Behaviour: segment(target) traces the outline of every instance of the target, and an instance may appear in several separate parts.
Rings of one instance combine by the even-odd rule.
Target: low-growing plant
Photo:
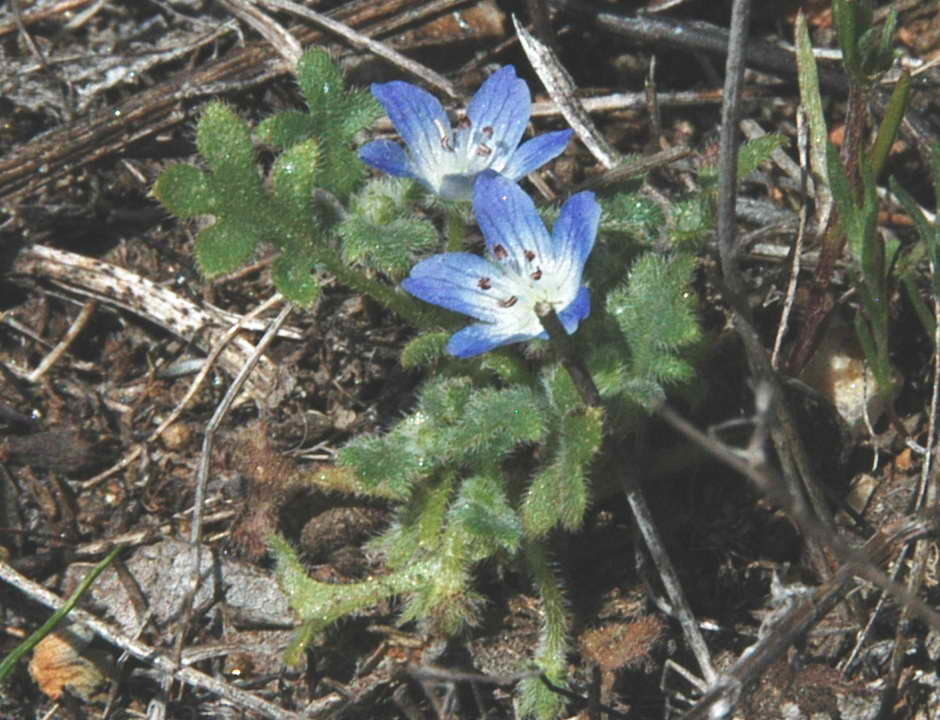
[[[416,337],[402,349],[401,363],[428,373],[411,411],[381,434],[356,436],[340,451],[336,469],[319,473],[318,485],[383,500],[392,508],[392,522],[370,545],[383,556],[386,571],[361,582],[329,584],[311,579],[287,538],[271,538],[279,579],[303,623],[288,656],[295,657],[327,627],[390,597],[401,598],[399,622],[414,621],[443,634],[456,634],[477,623],[484,603],[476,577],[484,561],[512,568],[524,563],[543,603],[541,642],[532,651],[532,664],[554,683],[565,683],[570,621],[562,580],[551,559],[552,534],[580,531],[597,488],[596,468],[606,467],[669,389],[693,380],[695,350],[702,338],[694,294],[689,292],[701,247],[713,228],[714,177],[704,172],[700,191],[677,199],[668,213],[632,186],[619,186],[599,197],[588,191],[572,195],[560,209],[538,208],[516,182],[562,151],[572,135],[567,129],[520,142],[531,110],[529,89],[510,66],[501,69],[480,89],[455,127],[433,95],[403,81],[372,86],[372,95],[348,88],[325,52],[307,52],[296,72],[308,111],[280,113],[251,128],[222,103],[209,104],[198,123],[197,145],[206,169],[183,164],[167,169],[156,184],[155,194],[177,217],[214,219],[196,238],[197,263],[207,276],[234,270],[266,244],[278,252],[272,274],[275,287],[297,305],[311,306],[319,295],[319,273],[330,273],[353,291],[367,294],[416,328]],[[556,718],[564,706],[561,697],[534,678],[522,682],[518,711],[525,716]],[[407,145],[375,140],[356,153],[355,141],[381,112],[372,96],[380,101]],[[779,146],[780,137],[745,146],[740,160],[744,175]],[[464,236],[470,216],[481,227],[486,247],[483,255],[470,251]],[[274,165],[262,173],[257,150],[261,145],[275,152]],[[369,177],[360,159],[392,176]],[[437,213],[444,213],[443,238],[433,222]]]

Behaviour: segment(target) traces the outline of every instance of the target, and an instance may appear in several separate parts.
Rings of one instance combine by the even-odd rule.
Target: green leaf
[[[429,445],[429,453],[435,457],[456,462],[469,462],[483,458],[492,461],[506,455],[520,445],[536,443],[543,440],[548,430],[544,410],[538,398],[530,388],[517,386],[501,390],[483,389],[475,392],[465,406],[461,421],[433,438],[434,442]]]
[[[306,259],[302,256],[282,254],[272,263],[272,279],[276,288],[290,301],[302,307],[310,307],[318,299],[321,288],[314,271],[314,263],[312,259]]]
[[[466,406],[474,392],[474,388],[467,378],[440,378],[431,380],[425,384],[421,391],[418,404],[418,410],[430,420],[435,426],[444,427],[460,422]]]
[[[213,172],[256,173],[254,154],[250,132],[246,124],[226,105],[220,102],[212,102],[204,108],[197,127],[197,149]]]
[[[868,161],[871,169],[872,179],[877,180],[883,168],[896,137],[906,109],[909,94],[911,79],[910,72],[904,69],[893,91],[877,134],[875,143],[868,155]]]
[[[838,151],[832,143],[827,144],[827,166],[830,184],[839,214],[844,223],[856,222],[859,212],[853,191],[839,156]]]
[[[214,210],[207,175],[194,166],[183,164],[169,166],[161,174],[154,185],[153,192],[157,199],[171,212],[181,219],[187,219],[200,215],[210,214]]]
[[[673,225],[669,228],[671,241],[677,245],[691,248],[695,248],[711,235],[715,227],[714,216],[714,205],[709,195],[705,193],[699,193],[679,199],[673,206]]]
[[[272,178],[276,197],[285,206],[300,215],[312,215],[311,203],[316,181],[319,157],[319,143],[315,138],[296,144],[284,151],[278,158],[272,171]]]
[[[298,63],[297,70],[298,85],[311,110],[325,113],[332,106],[344,104],[345,85],[342,73],[325,50],[315,48],[305,52]]]
[[[861,33],[856,11],[860,3],[864,4],[865,0],[833,0],[832,7],[832,12],[844,64],[851,77],[858,78],[861,74],[860,61],[857,44]]]
[[[349,214],[336,230],[343,241],[343,255],[347,262],[364,262],[370,267],[397,279],[406,275],[416,262],[418,256],[434,249],[438,243],[438,233],[431,223],[423,219],[400,217],[380,225],[374,224],[360,215]]]
[[[464,532],[473,537],[485,548],[484,557],[499,547],[513,554],[518,548],[521,540],[522,530],[518,517],[510,504],[500,483],[494,476],[478,475],[467,479],[462,484],[458,495],[450,510],[450,521]]]
[[[315,133],[315,126],[312,118],[306,113],[292,110],[288,110],[268,117],[259,123],[255,132],[258,141],[272,146],[278,149],[288,148],[297,143],[308,139]]]
[[[603,411],[599,408],[587,408],[582,413],[565,416],[561,424],[558,449],[551,465],[535,477],[526,496],[522,510],[523,522],[527,535],[531,538],[542,538],[557,526],[572,532],[580,529],[589,503],[588,468],[603,439]]]
[[[200,271],[208,278],[233,271],[250,259],[260,238],[254,233],[252,227],[240,226],[228,220],[221,220],[199,232],[196,238],[195,252]]]
[[[283,537],[276,535],[269,539],[271,549],[276,561],[276,577],[291,606],[302,620],[311,625],[303,632],[308,641],[318,632],[346,616],[364,610],[393,595],[416,590],[427,580],[421,576],[419,569],[380,576],[362,582],[341,584],[317,582],[308,576],[295,551]]]
[[[643,242],[651,242],[658,238],[661,228],[666,224],[662,209],[651,199],[636,192],[621,192],[609,198],[600,198],[602,210],[601,227],[604,231],[613,231],[627,233]]]
[[[400,360],[404,369],[411,369],[431,365],[443,355],[449,338],[449,333],[443,332],[430,332],[421,334],[408,343],[402,351]]]
[[[769,159],[776,150],[788,144],[787,138],[778,134],[767,134],[749,141],[741,147],[738,159],[738,177],[739,181],[754,171],[764,162]]]
[[[689,279],[697,261],[694,256],[686,254],[663,257],[654,253],[647,253],[639,258],[631,269],[628,284],[612,291],[607,297],[607,309],[620,328],[632,352],[629,375],[642,381],[651,380],[664,384],[679,382],[687,379],[690,369],[681,356],[682,351],[700,340],[700,329],[693,302],[693,294],[688,292]]]

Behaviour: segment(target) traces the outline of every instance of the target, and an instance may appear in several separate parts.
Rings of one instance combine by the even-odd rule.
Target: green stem
[[[535,584],[538,588],[542,602],[543,623],[539,645],[535,658],[539,667],[553,683],[561,683],[565,675],[569,623],[566,611],[566,604],[561,584],[548,559],[544,542],[526,543],[526,558]]]
[[[562,363],[571,377],[585,404],[590,407],[597,407],[601,405],[600,393],[573,340],[565,330],[553,307],[547,303],[540,303],[535,309],[542,325],[552,342],[558,349],[562,358]]]
[[[66,602],[39,628],[35,631],[23,642],[14,649],[0,664],[0,683],[4,682],[21,658],[30,651],[45,637],[52,632],[61,621],[71,612],[82,596],[124,547],[123,545],[118,545],[97,565],[86,576]]]
[[[445,232],[447,240],[446,248],[448,252],[459,252],[464,250],[464,240],[465,224],[462,213],[458,207],[450,207],[445,214]]]

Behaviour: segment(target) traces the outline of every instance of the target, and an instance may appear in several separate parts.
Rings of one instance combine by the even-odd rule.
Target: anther
[[[499,301],[499,305],[504,308],[509,308],[516,304],[518,300],[517,296],[512,296],[507,299]]]
[[[497,260],[504,260],[508,255],[507,250],[500,244],[496,244],[493,249],[493,254]]]
[[[492,287],[490,278],[484,276],[479,279],[478,283],[478,287],[483,290],[488,290]]]
[[[494,130],[492,126],[484,126],[480,132],[488,139],[492,138],[493,134],[494,134]]]
[[[457,125],[457,129],[464,130],[470,129],[472,126],[472,121],[468,116],[464,116],[458,121]]]
[[[525,250],[524,252],[524,256],[527,262],[530,262],[535,259],[536,256],[534,252],[530,250]]]
[[[476,148],[475,152],[477,156],[483,157],[487,157],[492,154],[493,150],[483,143],[480,143]]]
[[[530,278],[535,281],[536,281],[540,280],[542,276],[542,272],[540,268],[537,268],[536,272],[531,273]]]

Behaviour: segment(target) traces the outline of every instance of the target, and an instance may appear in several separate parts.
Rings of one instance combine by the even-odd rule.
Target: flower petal
[[[529,173],[535,170],[562,153],[570,140],[573,131],[569,129],[542,134],[525,142],[515,151],[507,164],[501,170],[502,174],[516,182]]]
[[[486,143],[497,153],[508,157],[517,147],[528,123],[531,112],[531,96],[527,84],[516,76],[515,67],[507,65],[491,75],[478,90],[467,109],[467,116],[471,122],[471,131],[476,139],[486,126],[491,128],[490,138]]]
[[[403,176],[414,177],[414,173],[410,169],[407,156],[403,148],[397,143],[387,140],[377,140],[368,143],[359,149],[359,157],[365,163],[377,169],[394,176]]]
[[[559,216],[553,228],[552,238],[556,259],[565,254],[573,260],[575,271],[579,276],[594,245],[598,229],[601,211],[593,192],[585,191],[572,196],[562,207]]]
[[[449,133],[451,128],[449,120],[442,105],[433,95],[414,85],[399,80],[382,84],[372,84],[371,89],[372,93],[383,106],[396,129],[409,148],[416,168],[430,167],[442,150],[441,145],[442,132]]]
[[[581,320],[590,315],[590,293],[587,287],[581,286],[578,291],[577,295],[568,306],[558,313],[559,319],[569,335],[574,333],[577,329]]]
[[[515,271],[521,275],[526,265],[526,250],[549,258],[552,251],[551,240],[529,196],[512,181],[492,171],[481,173],[475,184],[473,205],[476,217],[490,251],[495,255],[495,246],[500,245],[507,251]]]
[[[513,333],[500,325],[484,323],[478,323],[469,326],[455,333],[450,339],[447,346],[447,352],[459,358],[466,358],[478,355],[501,346],[531,339],[537,335],[525,333]]]
[[[406,291],[424,301],[489,322],[498,322],[502,314],[499,299],[513,295],[511,285],[507,296],[506,283],[507,279],[501,268],[476,255],[468,253],[443,253],[423,260],[413,267],[409,276],[401,284]],[[488,290],[481,287],[481,278],[485,278],[498,287],[490,286]]]

